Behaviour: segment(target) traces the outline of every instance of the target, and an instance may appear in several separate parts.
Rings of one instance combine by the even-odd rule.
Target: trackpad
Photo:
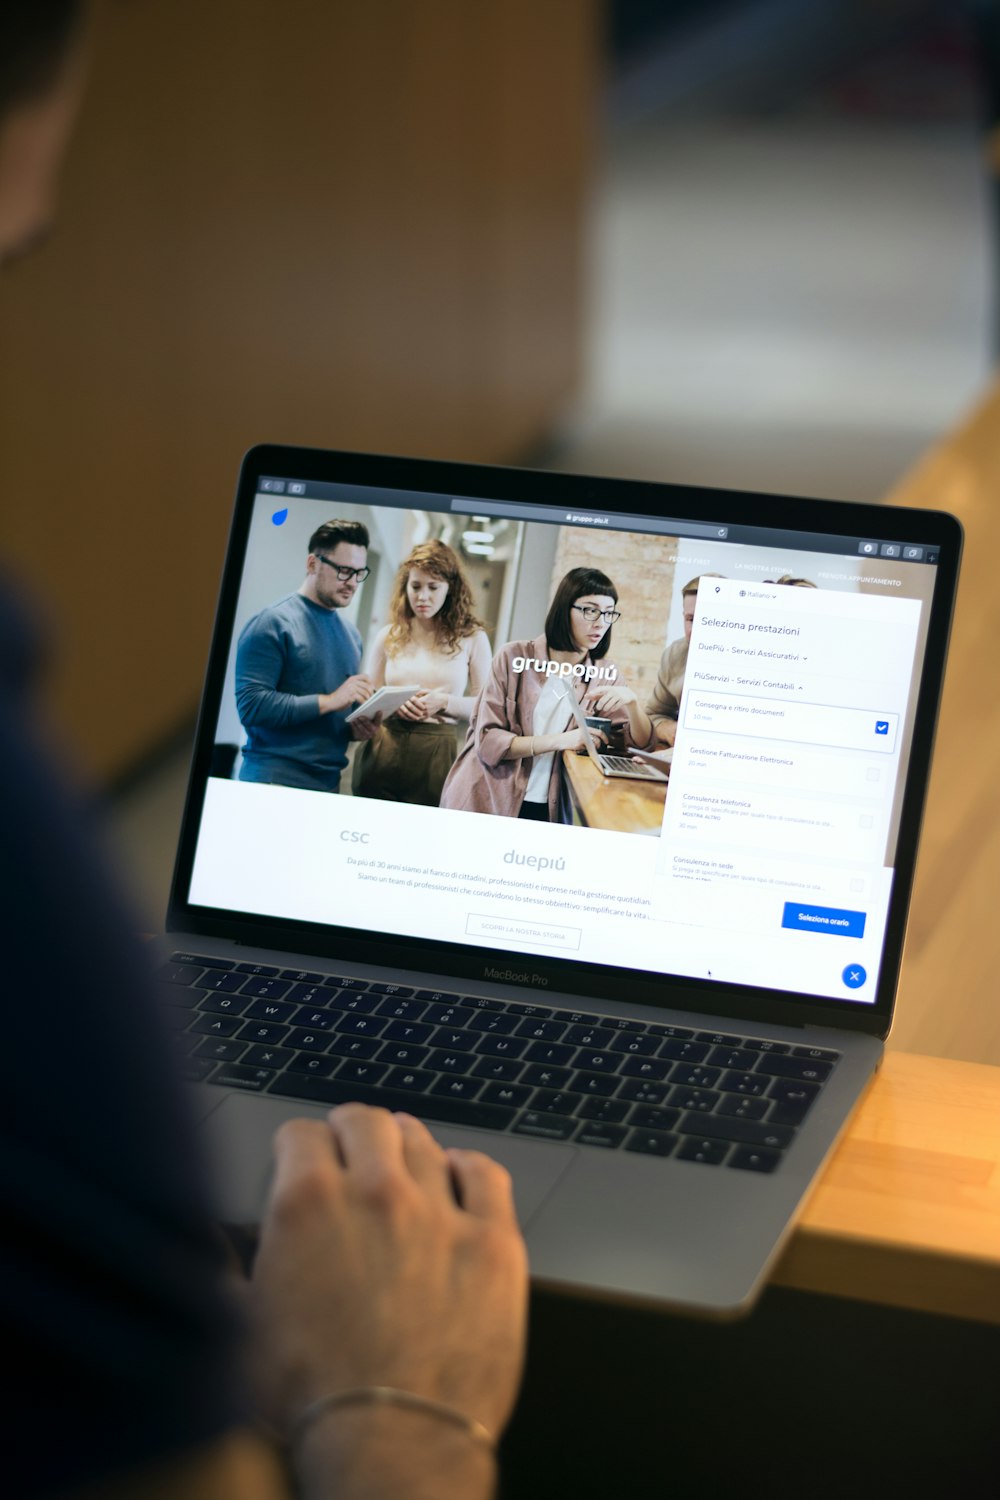
[[[212,1172],[216,1213],[224,1223],[256,1225],[261,1217],[271,1180],[272,1136],[282,1122],[292,1118],[325,1118],[327,1111],[288,1101],[230,1094],[203,1120],[201,1128],[206,1144]],[[494,1158],[511,1171],[519,1222],[524,1229],[577,1153],[574,1147],[522,1139],[486,1131],[468,1130],[427,1122],[443,1146],[480,1150]]]

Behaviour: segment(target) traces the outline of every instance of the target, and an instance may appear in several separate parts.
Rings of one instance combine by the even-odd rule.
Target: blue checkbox
[[[875,733],[879,735],[888,735],[889,729],[889,725],[888,721],[876,721],[875,728]]]

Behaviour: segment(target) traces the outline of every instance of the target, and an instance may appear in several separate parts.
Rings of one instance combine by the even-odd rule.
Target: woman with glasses
[[[570,570],[560,581],[546,619],[544,633],[533,641],[510,642],[495,656],[487,684],[473,712],[465,744],[448,777],[441,798],[441,807],[543,821],[572,822],[572,810],[562,768],[562,752],[583,747],[583,731],[576,725],[567,695],[572,693],[588,715],[605,717],[622,726],[625,746],[649,747],[653,737],[651,721],[609,657],[612,625],[620,618],[616,586],[601,570],[583,567]],[[604,744],[603,736],[593,730],[595,744]]]
[[[354,795],[437,807],[443,785],[457,754],[456,725],[467,722],[490,668],[490,645],[481,621],[474,614],[471,590],[456,552],[439,540],[432,540],[414,547],[398,568],[389,608],[389,622],[374,639],[368,673],[375,688],[420,683],[420,688],[356,754],[353,772]]]

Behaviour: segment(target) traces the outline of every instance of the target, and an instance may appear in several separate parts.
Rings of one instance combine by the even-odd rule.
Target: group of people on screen
[[[655,687],[644,706],[611,656],[613,626],[621,617],[618,588],[601,569],[573,567],[560,579],[541,630],[535,639],[511,641],[492,654],[485,626],[475,613],[472,592],[456,552],[441,540],[422,541],[402,560],[394,581],[386,623],[375,635],[364,667],[362,635],[342,614],[368,574],[369,531],[356,520],[332,520],[310,536],[304,581],[294,593],[257,613],[241,631],[236,658],[236,704],[246,735],[240,780],[332,792],[339,792],[352,740],[360,741],[354,757],[351,787],[354,796],[557,822],[573,821],[561,752],[583,749],[585,732],[599,749],[606,745],[608,728],[581,728],[568,695],[572,694],[584,715],[610,721],[618,748],[657,751],[674,744],[699,579],[694,577],[683,589],[684,635],[663,651]],[[389,714],[355,714],[380,688],[416,685],[416,690]]]

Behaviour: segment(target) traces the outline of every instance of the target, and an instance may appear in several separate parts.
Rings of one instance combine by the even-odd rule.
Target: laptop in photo
[[[580,704],[573,692],[567,692],[566,699],[575,721],[584,734],[583,745],[591,761],[603,777],[622,777],[640,780],[666,782],[670,776],[666,766],[661,767],[649,760],[644,761],[622,755],[597,751]]]
[[[241,467],[178,850],[160,972],[173,1039],[195,1094],[224,1221],[255,1223],[268,1193],[272,1133],[281,1121],[355,1099],[422,1116],[443,1143],[487,1150],[510,1169],[534,1278],[551,1287],[728,1318],[753,1305],[810,1189],[878,1068],[892,1016],[961,551],[960,525],[942,513],[272,446],[251,449]],[[556,687],[614,679],[630,687],[628,743],[644,744],[657,713],[677,720],[669,782],[662,790],[604,778],[590,803],[570,779],[575,751],[553,747],[541,729]],[[421,687],[390,715],[345,722],[370,687]]]

